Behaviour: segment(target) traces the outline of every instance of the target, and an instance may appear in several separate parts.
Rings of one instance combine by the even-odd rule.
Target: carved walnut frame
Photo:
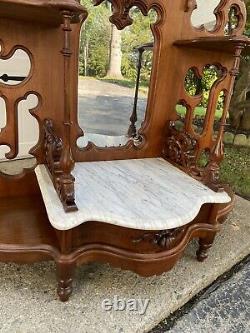
[[[10,153],[5,157],[12,159],[18,154],[18,136],[17,103],[32,93],[38,97],[39,103],[35,109],[30,111],[39,123],[40,135],[38,143],[31,151],[39,163],[46,163],[52,179],[67,211],[76,209],[74,202],[74,180],[71,174],[75,161],[91,161],[153,157],[163,156],[203,182],[216,189],[220,189],[217,181],[218,167],[223,155],[223,145],[222,141],[223,129],[235,78],[238,71],[241,50],[249,42],[241,37],[245,23],[246,13],[243,0],[223,0],[215,11],[217,22],[214,31],[206,31],[204,27],[194,28],[191,24],[191,15],[196,5],[195,0],[112,0],[112,11],[111,22],[122,28],[132,23],[129,13],[131,6],[138,6],[145,15],[152,7],[157,11],[159,20],[153,27],[155,41],[152,74],[145,121],[140,131],[144,139],[141,146],[134,146],[132,142],[123,147],[103,149],[90,145],[85,149],[78,149],[76,139],[83,134],[77,122],[79,37],[82,23],[86,18],[87,12],[74,0],[63,1],[35,0],[0,0],[1,17],[0,30],[4,38],[2,42],[1,58],[9,58],[18,47],[28,52],[31,62],[31,71],[28,78],[16,87],[0,85],[0,91],[6,102],[7,114],[7,124],[0,134],[0,145],[9,145]],[[195,237],[200,239],[200,246],[197,255],[199,260],[204,260],[222,221],[232,208],[233,204],[204,205],[195,220],[183,227],[171,230],[151,231],[128,229],[102,223],[91,221],[71,230],[65,231],[54,230],[49,223],[34,172],[25,169],[22,175],[12,177],[12,181],[0,175],[2,209],[1,224],[7,225],[1,237],[10,229],[16,242],[21,229],[23,243],[12,244],[13,240],[1,244],[0,261],[30,262],[52,259],[57,262],[58,294],[61,300],[67,300],[72,291],[72,279],[75,266],[95,260],[109,262],[116,266],[132,270],[144,276],[159,274],[171,268],[180,257],[189,241]],[[219,64],[223,70],[223,76],[213,86],[203,133],[199,135],[192,130],[193,109],[200,102],[200,96],[190,97],[184,89],[184,78],[189,68],[195,67],[200,76],[203,68],[206,64]],[[212,130],[217,99],[221,91],[226,92],[225,107],[217,139],[213,139]],[[240,25],[234,31],[235,36],[224,38],[224,28],[227,21],[226,14],[231,6],[236,7]],[[171,125],[177,118],[176,105],[181,99],[188,107],[184,130],[180,133],[175,131]],[[210,150],[210,163],[208,168],[201,170],[197,168],[197,158],[203,149]],[[34,241],[26,224],[27,215],[32,227],[37,225],[37,229],[44,231],[39,239]],[[15,205],[9,198],[27,196],[25,208]],[[9,212],[13,207],[18,220],[10,224]],[[23,221],[24,230],[19,228]],[[32,210],[36,203],[38,210]],[[96,1],[97,6],[103,1]],[[34,195],[36,200],[32,202]]]

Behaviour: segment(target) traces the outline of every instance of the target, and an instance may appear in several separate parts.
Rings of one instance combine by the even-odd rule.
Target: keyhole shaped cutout
[[[200,96],[200,100],[198,105],[194,108],[193,113],[193,127],[194,131],[198,134],[202,134],[204,129],[206,117],[208,113],[208,106],[210,97],[211,90],[213,86],[223,75],[223,69],[218,65],[209,65],[204,66],[202,75],[200,78],[198,75],[198,70],[195,68],[191,68],[189,69],[185,78],[184,84],[186,92],[191,96]],[[209,112],[215,112],[215,117],[221,117],[222,113],[222,110],[219,103],[219,109],[213,110]]]
[[[19,151],[17,157],[13,160],[7,160],[5,155],[10,150],[8,146],[0,146],[0,172],[11,175],[21,174],[25,168],[33,168],[36,164],[36,160],[29,152],[31,148],[35,146],[38,140],[39,136],[39,128],[38,123],[35,117],[31,115],[30,110],[35,109],[38,105],[38,97],[34,94],[29,94],[27,98],[19,102],[18,107],[18,131]]]
[[[7,59],[0,59],[0,84],[9,85],[14,86],[12,85],[17,85],[21,83],[29,76],[31,68],[31,63],[30,59],[28,55],[25,51],[21,49],[17,49],[11,57]]]
[[[233,6],[232,5],[228,13],[228,21],[225,28],[224,32],[226,36],[231,35],[233,35],[235,31],[238,28],[240,20],[240,16],[239,18],[237,7]]]

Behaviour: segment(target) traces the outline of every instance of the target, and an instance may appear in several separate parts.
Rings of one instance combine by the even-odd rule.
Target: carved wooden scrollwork
[[[228,23],[230,10],[232,7],[236,9],[236,14],[238,17],[238,25],[234,32],[235,35],[240,35],[244,32],[244,28],[246,23],[246,7],[244,1],[245,0],[221,0],[220,4],[218,6],[215,10],[215,15],[217,19],[217,24],[215,29],[216,33],[217,31],[223,33],[226,25]]]
[[[215,138],[213,135],[213,124],[219,96],[224,86],[232,81],[237,71],[239,58],[237,52],[234,65],[231,71],[219,64],[217,64],[195,67],[195,71],[198,75],[197,78],[202,78],[204,69],[212,67],[213,71],[216,67],[217,78],[209,89],[209,96],[204,117],[203,128],[202,132],[195,131],[192,124],[195,116],[195,109],[202,101],[203,92],[198,89],[193,95],[187,92],[186,88],[184,87],[180,96],[181,105],[186,106],[186,114],[184,119],[183,129],[180,131],[175,128],[175,121],[170,122],[170,126],[163,150],[164,157],[182,169],[194,178],[202,182],[210,188],[216,191],[220,191],[224,188],[220,183],[219,174],[220,164],[223,158],[224,154],[223,138],[224,126],[226,122],[229,99],[229,92],[224,89],[225,97],[219,130]],[[199,162],[203,152],[207,153],[207,161],[205,165],[200,165]]]
[[[223,140],[217,140],[214,146],[209,153],[209,162],[203,168],[198,166],[199,148],[199,143],[191,134],[184,131],[180,133],[173,128],[171,128],[171,135],[167,138],[165,146],[163,150],[163,155],[164,157],[178,166],[191,176],[196,179],[202,182],[210,188],[215,191],[222,191],[224,188],[220,182],[219,174],[220,168],[220,164],[223,158],[224,153]]]
[[[75,197],[74,186],[75,178],[70,174],[65,174],[61,166],[61,161],[63,149],[63,141],[56,134],[54,128],[52,119],[46,119],[44,122],[44,152],[47,166],[51,176],[52,181],[59,196],[63,204],[65,211],[74,211],[78,209],[75,203]]]
[[[167,230],[163,230],[153,233],[144,233],[141,237],[134,240],[133,241],[134,244],[140,243],[144,241],[150,242],[150,243],[158,246],[166,250],[170,250],[180,242],[180,240],[185,233],[186,229],[186,227],[179,227],[181,228],[176,228]]]
[[[230,14],[232,7],[235,11],[235,15],[237,16],[238,22],[237,27],[232,31],[228,34],[240,35],[243,33],[246,22],[246,8],[244,0],[221,0],[218,6],[214,9],[214,14],[216,18],[216,24],[213,30],[208,32],[218,36],[225,34],[225,29],[229,22],[230,18]],[[185,8],[185,12],[189,12],[191,17],[192,12],[197,9],[197,0],[186,0]],[[202,26],[195,29],[201,32],[207,32],[206,28],[202,24]]]
[[[57,166],[60,161],[61,154],[62,150],[62,140],[56,136],[54,129],[53,122],[51,119],[45,119],[44,124],[44,130],[45,134],[44,143],[45,156],[48,167],[53,177],[56,176],[57,172]]]
[[[140,0],[110,0],[110,1],[112,5],[112,10],[113,14],[110,18],[111,23],[115,24],[117,28],[121,30],[130,25],[133,23],[133,19],[130,16],[130,9],[134,6],[138,7],[145,16],[146,16],[150,9],[154,8],[158,13],[163,15],[163,10],[161,6],[157,1],[149,0],[144,1]],[[97,6],[104,2],[104,0],[94,0],[94,4]]]
[[[171,133],[167,140],[166,144],[163,150],[163,155],[168,157],[173,162],[186,168],[191,171],[195,166],[196,156],[198,149],[198,143],[196,139],[186,132],[179,132],[172,128],[171,129]]]
[[[32,72],[32,62],[31,67],[27,76],[23,78],[22,82],[18,83],[15,87],[15,93],[11,92],[8,85],[8,79],[6,80],[9,74],[5,73],[2,77],[4,83],[0,82],[0,96],[4,98],[6,105],[6,112],[7,122],[5,128],[1,131],[0,138],[0,146],[5,145],[9,147],[10,151],[6,155],[6,159],[14,159],[18,154],[18,103],[23,100],[27,99],[28,95],[33,92],[26,92],[23,86],[30,80]],[[0,39],[1,48],[0,55],[0,59],[6,61],[11,59],[17,50],[22,50],[27,56],[31,60],[32,56],[30,52],[27,48],[20,46],[15,46],[10,49],[6,49],[4,42]]]

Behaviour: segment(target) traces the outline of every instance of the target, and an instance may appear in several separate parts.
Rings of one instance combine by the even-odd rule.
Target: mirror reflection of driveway
[[[115,84],[92,78],[79,78],[79,98],[78,102],[79,106],[78,117],[80,126],[85,132],[112,135],[123,135],[127,133],[130,122],[129,119],[133,110],[134,96],[134,89],[125,87]],[[140,92],[138,102],[138,115],[137,128],[139,129],[142,121],[143,121],[145,114],[147,99],[146,94]]]

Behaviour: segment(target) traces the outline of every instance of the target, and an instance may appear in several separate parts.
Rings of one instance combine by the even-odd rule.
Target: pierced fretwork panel
[[[218,88],[225,78],[227,74],[227,70],[220,65],[216,64],[209,64],[202,67],[193,67],[188,70],[184,80],[184,90],[179,103],[177,106],[176,111],[178,116],[182,121],[185,120],[184,126],[186,131],[188,131],[199,140],[204,136],[207,139],[208,134],[213,135],[210,133],[211,121],[222,116],[223,110],[220,103],[216,100]]]
[[[202,180],[216,190],[221,189],[218,183],[219,171],[219,164],[223,157],[223,144],[222,139],[227,117],[227,109],[228,97],[227,90],[223,88],[228,85],[231,76],[228,72],[228,70],[219,64],[208,64],[206,65],[193,67],[187,70],[186,78],[184,78],[182,94],[176,109],[176,121],[171,121],[170,126],[170,134],[167,140],[164,152],[165,156],[188,172],[197,179]],[[182,128],[178,128],[177,124],[180,118],[184,123]],[[217,122],[217,130],[215,134],[215,122]]]
[[[186,11],[190,13],[191,23],[196,30],[201,33],[208,32],[209,34],[220,35],[242,35],[246,21],[246,10],[244,0],[186,0]]]
[[[40,162],[42,158],[40,146],[41,136],[39,132],[40,115],[39,112],[42,106],[41,90],[39,87],[41,81],[36,79],[41,69],[35,66],[34,56],[32,52],[32,47],[24,46],[22,42],[24,38],[16,26],[15,38],[12,43],[8,38],[0,40],[1,47],[0,56],[0,95],[4,103],[1,103],[0,122],[0,172],[7,174],[21,174],[34,168],[37,157]],[[1,21],[0,25],[4,32],[6,28],[5,21]],[[17,162],[12,160],[19,160],[26,157],[29,161]],[[9,29],[7,33],[12,33],[12,29]]]
[[[206,129],[211,116],[208,113],[209,105],[211,102],[212,96],[217,83],[221,80],[225,71],[223,68],[215,65],[206,65],[202,71],[202,76],[199,76],[199,71],[195,68],[190,69],[187,74],[185,78],[185,89],[188,95],[194,97],[197,102],[196,106],[192,109],[191,113],[192,121],[192,128],[194,132],[201,135]],[[222,113],[222,109],[218,103],[215,112],[214,117],[219,118]],[[187,119],[186,123],[188,128],[190,128],[191,119]]]
[[[2,141],[4,143],[0,148],[0,172],[13,175],[22,173],[23,169],[35,167],[36,162],[30,150],[38,142],[39,136],[39,129],[38,122],[32,114],[35,115],[36,109],[39,103],[38,98],[35,94],[27,94],[26,98],[16,102],[14,107],[10,105],[10,110],[15,110],[15,118],[10,117],[7,109],[7,120],[5,125],[0,132],[0,138],[8,137],[7,136],[13,128],[12,137],[15,145],[11,145],[11,140],[6,139]],[[28,160],[24,160],[20,162],[7,161],[9,160],[18,159],[23,157],[28,158]],[[13,126],[9,126],[10,123]]]

